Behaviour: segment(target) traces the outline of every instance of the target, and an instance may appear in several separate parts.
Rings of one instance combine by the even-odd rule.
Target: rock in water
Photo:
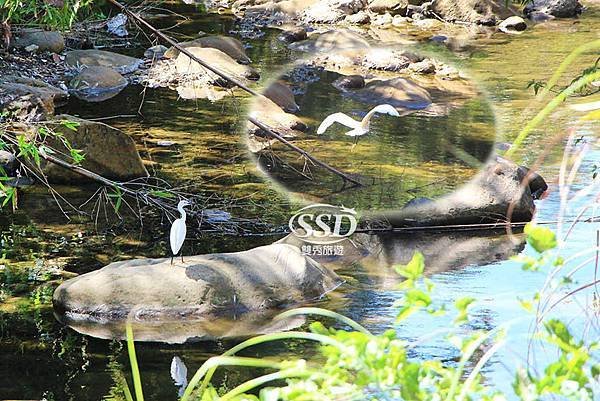
[[[68,115],[60,115],[55,117],[57,123],[54,127],[55,131],[62,133],[65,139],[76,149],[81,150],[85,157],[81,166],[107,178],[122,181],[149,176],[138,153],[134,142],[130,137],[119,130],[102,123],[89,121]],[[88,183],[92,180],[53,164],[42,161],[42,169],[51,183],[82,184]],[[56,139],[48,139],[48,146],[65,153],[70,154],[62,142]],[[59,122],[70,121],[79,124],[75,132]]]
[[[583,9],[582,4],[577,0],[534,0],[527,4],[524,9],[524,14],[529,17],[533,15],[548,15],[559,18],[566,18],[575,17],[581,13]]]
[[[75,50],[67,52],[66,57],[66,64],[71,68],[76,69],[80,69],[84,67],[91,67],[98,66],[111,68],[120,73],[121,74],[128,74],[134,72],[143,64],[143,60],[112,52],[93,49],[87,50]]]
[[[137,325],[153,325],[160,321],[169,322],[174,326],[189,322],[214,320],[220,317],[232,317],[244,319],[244,315],[268,311],[317,299],[341,285],[341,279],[334,273],[301,253],[299,247],[283,244],[273,244],[242,252],[191,256],[185,258],[185,263],[178,262],[172,266],[169,258],[159,259],[139,259],[113,263],[99,270],[85,274],[65,282],[56,289],[53,298],[55,312],[70,324],[80,324],[84,322],[96,322],[108,325],[126,321],[128,317],[134,317]],[[141,338],[147,341],[163,341],[163,332]],[[202,325],[198,324],[193,336],[197,338],[206,337]],[[121,333],[114,333],[115,337],[123,337]],[[185,336],[175,342],[182,342],[186,340]]]
[[[282,132],[290,137],[296,136],[296,131],[306,131],[308,127],[304,124],[300,118],[295,115],[286,112],[271,100],[266,97],[260,97],[255,100],[250,108],[251,112],[250,115],[269,126]],[[262,132],[258,127],[248,121],[247,125],[250,134],[258,135]]]
[[[126,28],[127,20],[127,15],[120,13],[114,17],[108,20],[106,26],[108,32],[115,35],[119,37],[123,37],[128,36],[128,32]]]
[[[524,19],[518,16],[511,16],[500,23],[498,29],[503,32],[508,33],[516,33],[524,31],[528,27]]]
[[[45,31],[38,29],[24,29],[18,33],[12,43],[13,46],[19,48],[25,48],[31,46],[38,46],[34,51],[42,52],[49,51],[47,52],[61,53],[65,48],[65,44],[64,37],[59,32],[49,31]]]
[[[328,52],[353,49],[366,48],[370,47],[369,43],[358,34],[349,30],[339,29],[337,30],[331,30],[319,35],[315,40],[311,39],[295,43],[290,46],[292,49],[302,51],[314,53],[315,52],[323,53]]]
[[[383,14],[388,13],[392,15],[400,14],[405,15],[407,10],[408,4],[408,0],[371,0],[368,9],[374,13]]]
[[[366,0],[321,0],[302,11],[302,20],[307,23],[333,23],[338,22],[345,18],[346,16],[354,14],[362,10],[366,4]]]
[[[75,96],[83,100],[90,102],[99,102],[110,99],[118,94],[127,86],[128,82],[123,76],[111,68],[98,66],[85,68],[69,82],[69,87]]]
[[[499,21],[517,14],[517,10],[507,7],[505,1],[483,0],[435,0],[432,4],[432,11],[445,20],[450,22],[459,21],[487,25],[494,25]]]
[[[242,65],[238,63],[232,58],[220,50],[212,48],[190,47],[187,50],[196,57],[222,72],[241,78],[252,80],[258,80],[260,76],[258,72],[251,67],[246,65]],[[176,60],[176,69],[179,74],[206,74],[210,76],[214,76],[214,81],[219,81],[222,79],[209,71],[204,67],[193,60],[185,54],[181,53]]]
[[[211,48],[219,50],[226,54],[240,64],[250,64],[251,60],[247,55],[243,44],[235,38],[223,36],[206,36],[191,41],[179,43],[179,46],[187,49],[189,48],[196,47]],[[181,52],[177,48],[172,47],[166,51],[164,55],[168,58],[177,58]]]
[[[273,82],[263,93],[263,95],[274,102],[279,106],[285,111],[289,113],[293,113],[298,112],[300,108],[296,102],[295,103],[295,98],[293,93],[289,86],[281,82]]]
[[[543,190],[545,183],[541,177],[532,174],[531,181],[524,183],[527,174],[527,170],[510,161],[499,157],[494,161],[489,162],[481,172],[470,182],[458,190],[429,204],[424,204],[416,208],[409,208],[399,211],[386,213],[381,217],[396,227],[407,226],[436,226],[489,223],[500,223],[509,220],[513,222],[526,222],[532,219],[535,209],[534,199],[532,195],[532,190],[537,191]]]
[[[148,58],[149,59],[160,59],[164,57],[166,52],[168,51],[168,47],[161,45],[156,45],[147,49],[144,53],[144,57]]]
[[[377,80],[369,82],[363,89],[347,92],[348,96],[369,104],[377,105],[386,103],[398,108],[413,110],[419,110],[427,108],[432,102],[431,97],[427,90],[407,79],[401,77],[383,81]]]
[[[358,89],[364,88],[366,84],[363,76],[359,75],[350,75],[348,76],[343,76],[335,80],[332,84],[335,87],[340,90],[347,91],[347,90]]]

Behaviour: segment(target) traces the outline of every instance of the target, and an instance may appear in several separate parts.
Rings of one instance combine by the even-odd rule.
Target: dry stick
[[[192,53],[161,32],[135,13],[131,11],[116,0],[107,0],[109,2],[134,19],[165,41],[197,63],[217,75],[250,94],[257,97],[262,95],[249,87],[239,80],[230,76],[193,55]],[[358,186],[363,186],[360,182],[344,173],[317,159],[309,153],[288,141],[279,134],[271,127],[259,121],[252,117],[248,117],[249,121],[272,137],[299,154],[332,173],[339,176],[344,180]]]

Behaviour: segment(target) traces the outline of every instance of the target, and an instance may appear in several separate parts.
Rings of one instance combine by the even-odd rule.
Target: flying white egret
[[[185,240],[187,231],[186,226],[186,213],[184,207],[189,205],[192,203],[189,201],[184,199],[179,202],[177,208],[181,215],[181,217],[173,222],[170,232],[170,244],[172,252],[171,263],[173,265],[173,259],[180,251]],[[183,255],[181,255],[182,263],[183,261]]]
[[[367,113],[367,115],[360,121],[355,120],[347,115],[340,112],[329,115],[320,125],[317,131],[318,136],[319,135],[323,134],[329,127],[335,123],[339,123],[353,129],[350,131],[344,134],[350,136],[357,138],[368,133],[370,129],[370,123],[371,119],[375,113],[387,114],[398,117],[400,116],[397,110],[392,106],[388,104],[383,104],[375,107]]]

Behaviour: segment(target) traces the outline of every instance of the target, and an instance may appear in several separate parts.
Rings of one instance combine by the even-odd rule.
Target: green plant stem
[[[279,320],[294,316],[303,315],[317,315],[332,318],[338,320],[343,323],[349,326],[355,330],[367,335],[372,335],[372,333],[366,329],[366,328],[355,321],[345,316],[338,313],[321,308],[311,307],[305,307],[301,308],[297,308],[289,310],[278,315],[273,320]]]
[[[596,80],[600,79],[600,71],[582,77],[573,83],[554,98],[531,120],[528,123],[519,134],[513,143],[513,145],[506,153],[506,157],[510,158],[532,131],[553,111],[571,95],[576,91],[586,85]]]
[[[255,388],[271,381],[280,380],[295,377],[295,378],[308,377],[316,373],[308,370],[299,372],[294,369],[283,370],[270,374],[265,375],[249,380],[233,389],[221,397],[221,401],[227,401]]]
[[[136,397],[136,401],[144,401],[143,391],[142,387],[140,374],[136,355],[134,339],[132,326],[128,323],[126,326],[126,332],[128,352],[132,373]]]
[[[290,339],[301,339],[314,341],[344,349],[344,345],[338,341],[327,336],[313,333],[291,331],[291,332],[276,333],[263,335],[252,338],[243,342],[223,353],[221,357],[231,356],[244,349],[252,346],[267,342]],[[212,367],[204,368],[210,360],[204,363],[193,376],[188,385],[180,401],[187,401],[193,390],[204,376],[204,379],[199,391],[201,395],[210,382],[217,367]]]
[[[564,59],[550,79],[540,95],[540,99],[543,99],[556,84],[560,78],[566,70],[582,53],[600,48],[600,40],[597,40],[584,44],[576,48]]]

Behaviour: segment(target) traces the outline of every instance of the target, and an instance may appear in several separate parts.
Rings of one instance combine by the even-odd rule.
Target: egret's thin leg
[[[181,262],[184,263],[184,260],[182,252],[181,255]]]
[[[355,136],[355,139],[353,144],[351,148],[351,152],[353,152],[354,148],[356,147],[359,139],[359,136]]]
[[[171,265],[173,265],[173,261],[174,257],[172,254],[171,259]]]

